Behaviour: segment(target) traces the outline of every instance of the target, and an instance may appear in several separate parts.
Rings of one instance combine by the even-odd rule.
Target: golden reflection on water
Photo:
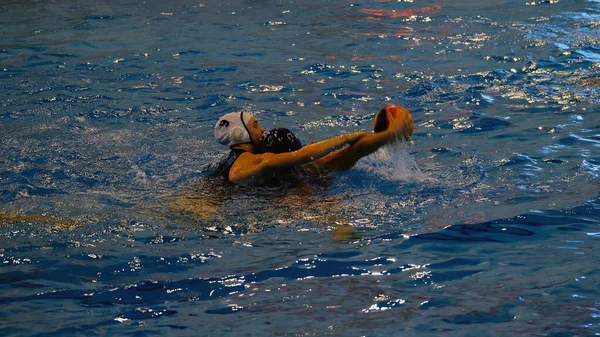
[[[15,213],[4,212],[0,211],[0,226],[7,226],[15,224],[21,224],[44,223],[51,225],[51,229],[61,231],[65,231],[72,230],[76,228],[81,227],[83,224],[79,221],[71,219],[64,220],[36,214],[30,215],[21,214]]]
[[[175,197],[172,201],[167,203],[174,212],[194,220],[205,222],[208,222],[212,220],[216,220],[221,209],[222,203],[206,195],[183,195]]]
[[[590,78],[588,79],[584,79],[580,80],[579,85],[584,86],[600,86],[600,78]]]
[[[397,10],[370,9],[361,9],[360,11],[368,16],[369,21],[370,20],[393,19],[398,18],[412,18],[419,17],[424,15],[428,15],[435,14],[441,9],[441,6],[438,5],[434,6],[429,6],[415,9]]]
[[[352,241],[357,240],[362,238],[362,235],[357,231],[355,227],[348,225],[344,224],[336,225],[332,231],[332,239],[335,241]]]
[[[218,182],[199,181],[201,182],[179,194],[165,197],[170,211],[186,224],[215,231],[232,226],[248,233],[256,232],[266,225],[293,226],[303,223],[318,224],[324,227],[333,226],[332,235],[335,240],[349,240],[358,238],[352,226],[348,225],[349,219],[342,214],[342,201],[339,197],[322,195],[321,188],[306,186],[287,189],[258,189],[259,193],[251,195],[243,195],[237,186],[227,186]]]

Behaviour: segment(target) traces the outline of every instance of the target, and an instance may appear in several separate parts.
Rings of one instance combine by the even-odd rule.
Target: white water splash
[[[406,143],[396,143],[387,146],[377,151],[374,155],[377,163],[373,163],[373,170],[379,174],[381,174],[392,180],[399,181],[414,181],[421,182],[434,180],[431,177],[427,177],[421,170],[415,160],[410,156],[409,149],[409,145]]]

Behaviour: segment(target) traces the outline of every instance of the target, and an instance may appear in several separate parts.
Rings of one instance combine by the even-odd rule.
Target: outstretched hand
[[[385,109],[386,114],[388,122],[388,127],[386,131],[390,133],[390,137],[391,136],[395,137],[398,141],[408,141],[411,137],[413,133],[414,129],[414,122],[411,115],[408,110],[398,106],[392,105],[388,105]]]
[[[352,168],[358,160],[375,152],[383,146],[387,144],[404,141],[408,141],[413,134],[414,124],[412,117],[408,111],[401,107],[393,105],[388,105],[375,116],[373,127],[374,133],[369,133],[361,132],[345,135],[344,142],[350,146],[331,153],[323,157],[315,162],[313,173],[320,174],[337,170],[342,171]]]

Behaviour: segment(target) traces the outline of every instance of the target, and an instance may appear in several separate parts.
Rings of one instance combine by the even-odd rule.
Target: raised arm
[[[412,135],[414,127],[413,119],[408,110],[397,106],[389,105],[386,110],[388,125],[386,129],[376,133],[369,133],[365,135],[349,147],[333,152],[325,156],[305,168],[312,174],[325,174],[334,171],[342,171],[347,170],[353,167],[359,159],[373,153],[383,146],[389,143],[404,141],[408,141]]]
[[[242,153],[234,163],[229,173],[229,180],[234,183],[249,185],[262,183],[269,175],[278,171],[291,168],[312,162],[341,148],[349,144],[353,144],[367,134],[364,132],[355,132],[357,133],[346,134],[305,146],[297,151],[278,154],[271,153],[257,154],[253,154],[248,152]]]

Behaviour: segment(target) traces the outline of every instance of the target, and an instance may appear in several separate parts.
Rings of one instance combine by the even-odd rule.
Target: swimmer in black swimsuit
[[[277,128],[272,130],[264,137],[262,153],[268,153],[266,152],[277,154],[296,151],[302,148],[302,144],[289,129],[281,128]],[[296,187],[304,184],[305,181],[310,177],[299,167],[293,167],[289,169],[276,172],[271,174],[266,185],[268,186],[287,187]]]
[[[230,182],[242,185],[265,185],[274,177],[291,169],[302,167],[308,173],[321,175],[338,170],[348,170],[361,158],[374,152],[384,145],[392,142],[405,141],[411,137],[414,127],[412,117],[408,111],[400,107],[391,105],[381,110],[376,117],[375,124],[375,133],[358,132],[346,134],[316,143],[307,145],[291,152],[274,153],[270,152],[261,153],[261,149],[264,142],[264,130],[258,123],[255,117],[246,112],[235,112],[227,114],[219,119],[215,126],[214,133],[216,139],[222,144],[229,147],[231,151],[229,159],[221,169],[222,175]]]
[[[277,128],[272,130],[266,135],[261,143],[261,148],[260,153],[273,153],[277,154],[296,151],[302,148],[302,144],[290,130],[285,128]],[[244,150],[238,149],[232,149],[227,158],[221,161],[217,166],[212,175],[215,176],[221,176],[227,180],[228,178],[231,167],[239,155],[244,152]],[[289,173],[297,171],[292,169],[291,169]]]

